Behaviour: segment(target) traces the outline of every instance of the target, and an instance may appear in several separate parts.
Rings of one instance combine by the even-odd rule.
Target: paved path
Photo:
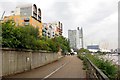
[[[83,65],[81,60],[76,57],[78,56],[67,56],[53,63],[49,64],[45,66],[43,66],[39,68],[23,73],[18,74],[11,76],[7,77],[10,78],[40,78],[44,79],[49,78],[86,78],[86,74],[84,70],[82,69]]]

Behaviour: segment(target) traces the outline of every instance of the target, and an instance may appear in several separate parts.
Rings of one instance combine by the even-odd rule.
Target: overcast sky
[[[63,36],[68,37],[68,31],[69,29],[74,30],[78,28],[76,27],[82,27],[84,32],[84,42],[85,46],[89,45],[90,44],[99,44],[101,48],[106,48],[110,49],[114,48],[114,49],[118,47],[118,1],[120,0],[0,0],[0,18],[4,10],[6,11],[5,15],[9,15],[12,10],[16,7],[16,5],[22,4],[35,3],[42,11],[42,21],[43,23],[47,22],[60,21],[63,23]]]

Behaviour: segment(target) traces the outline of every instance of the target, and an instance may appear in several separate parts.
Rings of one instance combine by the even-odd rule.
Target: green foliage
[[[14,22],[11,20],[8,21],[3,23],[2,26],[2,47],[17,48],[25,49],[40,50],[45,50],[49,51],[58,52],[61,47],[62,51],[63,52],[70,51],[69,43],[66,38],[63,37],[63,36],[52,38],[54,39],[50,39],[45,37],[39,37],[39,32],[38,28],[33,28],[35,27],[28,25],[30,26],[18,26],[16,27]]]
[[[83,60],[83,70],[87,70],[88,66],[87,65],[87,59],[86,59],[84,54],[79,53],[77,56],[79,58],[82,60]]]
[[[65,38],[62,36],[58,36],[60,37],[56,37],[53,39],[56,43],[57,41],[58,47],[62,49],[62,53],[70,52],[70,48],[69,41]]]
[[[53,40],[55,39],[47,39],[48,45],[49,43],[50,50],[54,52],[58,52],[59,51],[59,47],[56,41]]]
[[[10,20],[2,24],[2,37],[3,41],[2,39],[2,45],[3,47],[18,48],[30,49],[34,49],[33,44],[37,42],[35,41],[39,38],[38,35],[38,29],[31,26],[26,26],[22,27],[24,26],[16,27],[15,28],[15,23],[12,21]]]
[[[86,52],[84,53],[89,53],[89,50],[82,48],[77,52],[81,53]]]
[[[104,72],[102,73],[104,73],[110,78],[116,78],[117,71],[117,67],[114,65],[113,65],[111,61],[106,60],[102,58],[97,57],[99,56],[87,54],[86,56],[100,69]]]
[[[15,36],[14,36],[16,33],[15,26],[14,28],[15,24],[13,21],[9,21],[7,22],[2,24],[2,46],[5,47],[12,47],[12,48],[16,47],[19,43],[19,42]]]

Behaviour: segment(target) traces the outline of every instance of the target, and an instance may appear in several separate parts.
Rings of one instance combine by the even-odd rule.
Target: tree
[[[70,52],[70,47],[69,42],[65,37],[61,36],[57,37],[55,37],[55,41],[59,44],[59,46],[62,50],[63,53],[68,52]]]
[[[20,41],[19,43],[19,39],[18,41],[17,39],[14,35],[17,33],[15,29],[17,28],[14,27],[15,25],[14,21],[10,20],[8,21],[3,23],[2,26],[2,46],[5,47],[12,47],[13,48],[18,46],[16,45],[19,45]]]
[[[86,52],[84,53],[89,53],[89,50],[82,48],[77,52],[81,53]]]
[[[65,37],[61,36],[50,39],[45,37],[41,37],[39,36],[39,32],[38,28],[34,28],[34,27],[30,25],[26,26],[15,26],[15,25],[14,21],[10,20],[8,21],[3,23],[2,26],[2,39],[3,37],[2,43],[2,47],[17,48],[25,49],[40,50],[45,50],[49,51],[58,52],[61,47],[63,53],[70,51],[69,41],[68,41]]]
[[[15,23],[15,22],[11,20],[7,20],[9,21],[3,23],[2,26],[2,47],[18,48],[30,49],[34,49],[35,47],[36,46],[32,46],[37,42],[35,41],[39,39],[39,32],[37,28],[33,28],[35,27],[28,25],[30,26],[17,26],[16,28]]]

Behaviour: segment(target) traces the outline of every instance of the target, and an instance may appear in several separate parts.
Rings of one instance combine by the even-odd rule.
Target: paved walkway
[[[7,77],[10,78],[40,78],[44,79],[49,78],[86,78],[86,72],[82,69],[83,65],[81,60],[76,57],[78,56],[67,56],[53,63],[49,64],[45,66],[43,66],[39,68],[23,73],[18,74],[11,76]]]

